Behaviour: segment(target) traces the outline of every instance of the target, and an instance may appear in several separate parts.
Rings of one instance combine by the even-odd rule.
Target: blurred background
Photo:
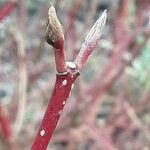
[[[44,37],[46,29],[46,22],[49,3],[52,2],[56,9],[60,21],[64,27],[65,35],[65,53],[68,61],[73,61],[76,57],[87,33],[94,23],[106,8],[108,15],[107,22],[102,37],[76,82],[72,94],[68,100],[48,148],[51,150],[150,150],[150,37],[150,0],[52,0],[20,0],[16,1],[12,0],[0,0],[0,150],[25,150],[29,149],[35,136],[44,113],[54,86],[56,72],[54,59],[53,48],[46,43]]]

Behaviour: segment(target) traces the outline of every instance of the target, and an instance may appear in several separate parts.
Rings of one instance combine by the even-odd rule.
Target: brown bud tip
[[[48,44],[52,45],[54,48],[58,48],[59,50],[60,45],[62,48],[64,40],[64,35],[63,28],[61,24],[58,19],[55,9],[52,4],[51,5],[48,12],[48,18],[46,23],[47,27],[46,31],[45,38]]]

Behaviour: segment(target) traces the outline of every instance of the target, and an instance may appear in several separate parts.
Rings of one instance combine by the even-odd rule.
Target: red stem
[[[42,121],[38,132],[32,145],[31,150],[46,150],[48,144],[50,140],[55,129],[61,114],[64,106],[69,96],[71,89],[72,85],[79,74],[77,71],[77,73],[73,73],[69,72],[67,74],[63,75],[61,75],[57,74],[56,79],[56,81],[52,95],[46,111]]]
[[[0,21],[4,19],[5,17],[9,15],[11,11],[15,8],[16,4],[16,2],[7,2],[7,3],[3,5],[0,9]]]
[[[105,26],[107,17],[107,11],[105,10],[101,16],[95,23],[87,35],[85,39],[85,42],[83,43],[80,51],[74,62],[79,70],[83,68],[86,63],[86,62],[96,46],[102,34],[102,31]]]
[[[55,46],[54,52],[55,56],[56,69],[58,73],[63,73],[67,71],[66,67],[65,58],[64,50],[63,45],[64,47],[64,43],[63,39],[56,41]]]
[[[9,140],[11,136],[11,130],[9,122],[4,110],[0,104],[0,121],[1,133],[2,131],[4,138],[7,140],[5,141],[9,141]]]

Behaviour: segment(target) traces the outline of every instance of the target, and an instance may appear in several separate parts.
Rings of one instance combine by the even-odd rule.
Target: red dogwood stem
[[[0,10],[0,21],[4,19],[5,17],[9,15],[11,11],[15,8],[16,4],[16,2],[14,1],[10,2],[8,2],[1,7]]]
[[[51,138],[60,116],[63,110],[63,108],[66,102],[69,97],[70,92],[72,88],[72,86],[76,78],[78,77],[79,73],[79,72],[74,73],[70,72],[66,72],[68,73],[64,75],[57,74],[56,79],[56,81],[52,95],[43,119],[40,126],[39,130],[32,145],[31,150],[46,150],[46,149]]]
[[[81,70],[84,66],[86,63],[86,62],[96,46],[102,34],[103,29],[105,26],[106,21],[107,17],[107,13],[106,9],[103,13],[95,23],[87,35],[78,55],[74,62],[79,70]]]
[[[2,132],[5,139],[8,140],[10,139],[11,135],[11,130],[9,122],[4,109],[3,109],[1,105],[0,106],[0,122],[1,132]]]
[[[49,103],[38,132],[32,145],[31,149],[34,150],[46,150],[46,149],[58,122],[60,116],[67,99],[68,99],[73,84],[76,78],[77,78],[79,74],[78,70],[82,68],[85,64],[89,56],[95,47],[102,33],[102,29],[104,28],[107,16],[106,11],[103,14],[94,25],[87,36],[79,54],[75,60],[75,63],[71,62],[65,62],[64,47],[64,35],[62,27],[57,17],[55,9],[51,3],[48,14],[47,27],[45,38],[48,44],[52,45],[54,47],[55,61],[56,65],[56,69],[59,74],[57,74],[56,81],[52,95]],[[68,66],[68,70],[66,69]]]

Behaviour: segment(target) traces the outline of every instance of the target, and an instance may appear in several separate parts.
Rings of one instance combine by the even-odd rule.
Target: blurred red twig
[[[1,132],[2,132],[5,139],[9,141],[9,139],[10,139],[12,134],[10,124],[8,120],[7,116],[4,109],[3,108],[1,104],[0,105],[0,122]]]
[[[1,8],[0,6],[0,21],[1,21],[6,17],[9,15],[10,15],[11,11],[13,11],[13,10],[16,6],[16,1],[10,1],[6,2]]]
[[[12,135],[12,131],[11,127],[10,122],[6,113],[6,111],[3,107],[1,103],[0,105],[0,133],[2,133],[2,137],[4,140],[5,143],[6,141],[6,145],[9,149],[10,150],[14,150],[15,146],[14,144],[14,140]]]

